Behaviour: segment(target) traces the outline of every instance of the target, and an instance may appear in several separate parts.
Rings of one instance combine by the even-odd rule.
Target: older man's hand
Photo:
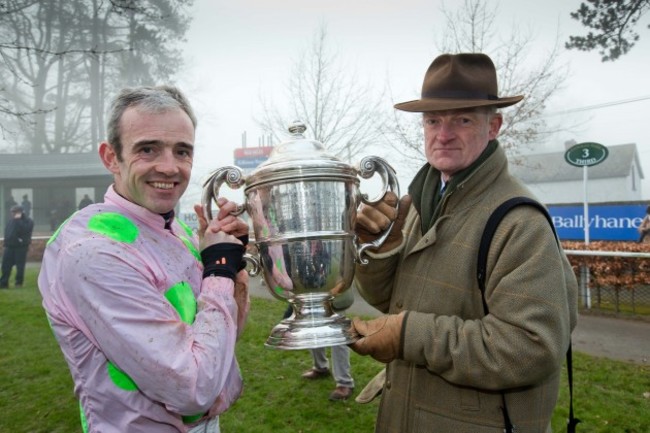
[[[375,204],[371,205],[363,204],[357,214],[355,230],[360,242],[365,243],[369,243],[375,241],[389,226],[391,222],[395,221],[391,231],[378,252],[389,251],[399,246],[402,242],[403,238],[402,229],[412,200],[409,195],[403,196],[399,201],[399,205],[397,208],[398,198],[392,191],[387,192],[382,200]]]
[[[358,318],[354,318],[352,322],[351,333],[356,334],[360,337],[357,341],[349,345],[357,353],[363,355],[369,355],[378,361],[385,363],[389,363],[400,356],[401,333],[406,313],[402,312],[398,314],[391,314],[367,321],[362,320]]]

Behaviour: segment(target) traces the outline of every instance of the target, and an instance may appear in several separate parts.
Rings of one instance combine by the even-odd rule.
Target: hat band
[[[450,99],[472,99],[495,100],[500,99],[495,95],[479,92],[475,92],[459,90],[460,91],[448,90],[438,90],[440,91],[427,92],[422,94],[422,98],[428,98],[433,99],[437,98]]]

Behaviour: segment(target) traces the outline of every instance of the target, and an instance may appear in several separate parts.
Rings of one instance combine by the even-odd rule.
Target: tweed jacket
[[[403,229],[405,240],[395,251],[374,255],[368,266],[357,266],[356,277],[358,290],[369,303],[385,313],[409,312],[402,331],[401,357],[389,364],[376,426],[376,432],[503,433],[502,392],[505,397],[510,417],[518,433],[550,433],[550,419],[557,399],[561,367],[577,317],[577,281],[568,260],[556,241],[548,221],[538,210],[528,206],[519,206],[508,213],[498,227],[489,250],[485,295],[490,314],[484,315],[476,274],[478,245],[488,217],[499,204],[514,196],[535,197],[508,173],[505,152],[499,147],[477,169],[442,199],[440,216],[427,233],[422,234],[419,215],[414,207],[410,209]]]

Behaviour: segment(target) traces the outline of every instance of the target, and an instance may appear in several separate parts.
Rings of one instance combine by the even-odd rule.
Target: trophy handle
[[[362,203],[371,205],[380,202],[388,191],[394,192],[399,199],[400,195],[398,180],[394,169],[382,158],[375,156],[367,156],[360,161],[358,173],[362,178],[367,179],[378,173],[382,180],[382,189],[381,194],[377,200],[370,200],[366,193],[359,196]],[[366,249],[371,248],[375,249],[381,247],[385,241],[393,227],[394,220],[385,231],[376,239],[369,243],[358,244],[358,239],[355,234],[354,242],[357,247],[357,262],[363,265],[368,264],[368,259],[365,257],[366,253]],[[399,210],[399,200],[395,209]]]
[[[226,166],[216,170],[206,181],[203,186],[202,199],[202,203],[204,210],[204,214],[209,223],[212,218],[212,213],[211,208],[213,201],[216,205],[216,200],[219,196],[219,191],[223,183],[227,183],[230,188],[237,189],[246,184],[242,172],[237,166]],[[242,258],[246,263],[251,265],[251,269],[247,270],[248,274],[253,277],[258,275],[261,269],[261,265],[258,256],[249,253],[245,253]],[[234,216],[238,216],[245,212],[245,206],[238,204],[236,209],[230,214]]]
[[[258,256],[253,254],[247,253],[246,252],[243,256],[244,261],[245,261],[249,264],[251,264],[252,268],[248,270],[247,271],[250,276],[254,277],[258,275],[260,273],[261,267],[260,261]]]
[[[212,220],[212,214],[211,207],[214,200],[216,204],[216,200],[219,196],[219,192],[221,185],[225,182],[233,189],[237,189],[244,185],[245,183],[241,169],[234,166],[225,166],[216,170],[206,181],[203,186],[202,203],[204,210],[204,214],[208,222]],[[241,215],[246,210],[243,205],[238,204],[236,210],[230,214],[237,216]]]

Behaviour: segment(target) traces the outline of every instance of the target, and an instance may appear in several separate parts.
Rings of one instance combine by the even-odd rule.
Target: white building
[[[583,167],[577,167],[569,164],[564,157],[564,152],[552,152],[554,153],[535,154],[518,157],[516,165],[512,162],[509,166],[511,173],[527,185],[542,203],[549,204],[582,203],[584,199]],[[622,202],[637,202],[642,200],[642,188],[641,181],[644,177],[635,143],[608,146],[609,154],[605,160],[599,164],[587,168],[587,194],[589,203]],[[572,146],[576,142],[566,142],[567,148]]]

